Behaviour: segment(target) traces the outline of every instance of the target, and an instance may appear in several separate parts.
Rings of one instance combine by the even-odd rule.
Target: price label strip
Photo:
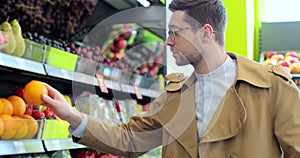
[[[4,65],[4,61],[1,53],[0,54],[0,65]]]
[[[25,153],[26,151],[24,145],[24,143],[20,141],[15,141],[13,142],[17,153]]]
[[[141,96],[140,90],[137,84],[133,84],[134,89],[137,97],[139,99],[143,99],[142,94]]]
[[[104,77],[103,74],[97,73],[96,72],[96,77],[100,88],[101,92],[106,93],[108,93],[108,90],[106,86],[104,81]]]
[[[54,145],[55,149],[62,149],[62,148],[61,144],[59,140],[52,140],[52,144]]]
[[[26,70],[27,68],[27,64],[26,66],[25,60],[18,57],[15,58],[19,68],[23,68],[21,69]]]

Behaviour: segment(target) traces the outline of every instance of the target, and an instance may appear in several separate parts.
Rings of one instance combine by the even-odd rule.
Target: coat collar
[[[257,87],[265,88],[269,88],[271,85],[271,80],[267,77],[267,73],[265,72],[269,71],[270,67],[263,66],[260,64],[256,62],[239,55],[232,53],[227,53],[232,59],[236,59],[237,63],[237,74],[236,78],[235,83],[240,80],[247,82]]]
[[[248,82],[248,83],[257,87],[265,88],[269,88],[271,85],[271,81],[267,76],[266,72],[269,71],[270,71],[270,67],[263,66],[260,64],[256,62],[246,58],[237,54],[231,53],[227,53],[232,59],[236,59],[238,69],[237,70],[237,75],[235,80],[235,84],[238,81],[243,81]],[[192,85],[193,85],[196,80],[196,77],[194,73],[187,79],[187,80],[183,86],[184,89],[186,89]]]

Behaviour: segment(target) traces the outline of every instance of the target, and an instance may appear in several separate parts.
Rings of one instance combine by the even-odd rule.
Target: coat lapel
[[[197,153],[198,149],[197,150],[198,142],[198,138],[196,122],[196,113],[194,94],[194,86],[187,88],[183,93],[182,91],[180,98],[173,109],[175,108],[177,110],[172,114],[174,114],[171,120],[164,126],[167,131],[172,135],[174,141],[175,140],[181,144],[190,155],[192,157],[197,157]]]
[[[203,137],[200,142],[200,144],[206,142],[211,142],[218,141],[230,138],[238,134],[245,124],[247,116],[247,114],[244,106],[233,85],[227,92],[225,96],[221,102],[210,123]]]

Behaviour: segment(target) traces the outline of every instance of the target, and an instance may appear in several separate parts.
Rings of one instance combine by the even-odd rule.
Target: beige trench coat
[[[152,102],[151,107],[146,116],[134,116],[129,123],[124,125],[112,125],[88,116],[87,128],[84,135],[81,139],[75,141],[102,151],[122,155],[125,157],[137,157],[150,149],[160,145],[163,145],[162,158],[199,158],[242,158],[280,158],[282,150],[285,158],[300,158],[300,104],[299,91],[289,75],[280,66],[264,66],[236,54],[228,53],[233,58],[237,60],[237,76],[233,84],[228,90],[211,121],[202,139],[198,142],[194,96],[194,84],[196,79],[193,75],[183,83],[179,91],[171,91],[164,93]]]

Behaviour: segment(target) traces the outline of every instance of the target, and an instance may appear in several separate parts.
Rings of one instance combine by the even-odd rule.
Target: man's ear
[[[205,43],[210,41],[213,37],[213,29],[211,25],[207,24],[206,23],[203,27],[202,36],[203,43],[204,41]]]

